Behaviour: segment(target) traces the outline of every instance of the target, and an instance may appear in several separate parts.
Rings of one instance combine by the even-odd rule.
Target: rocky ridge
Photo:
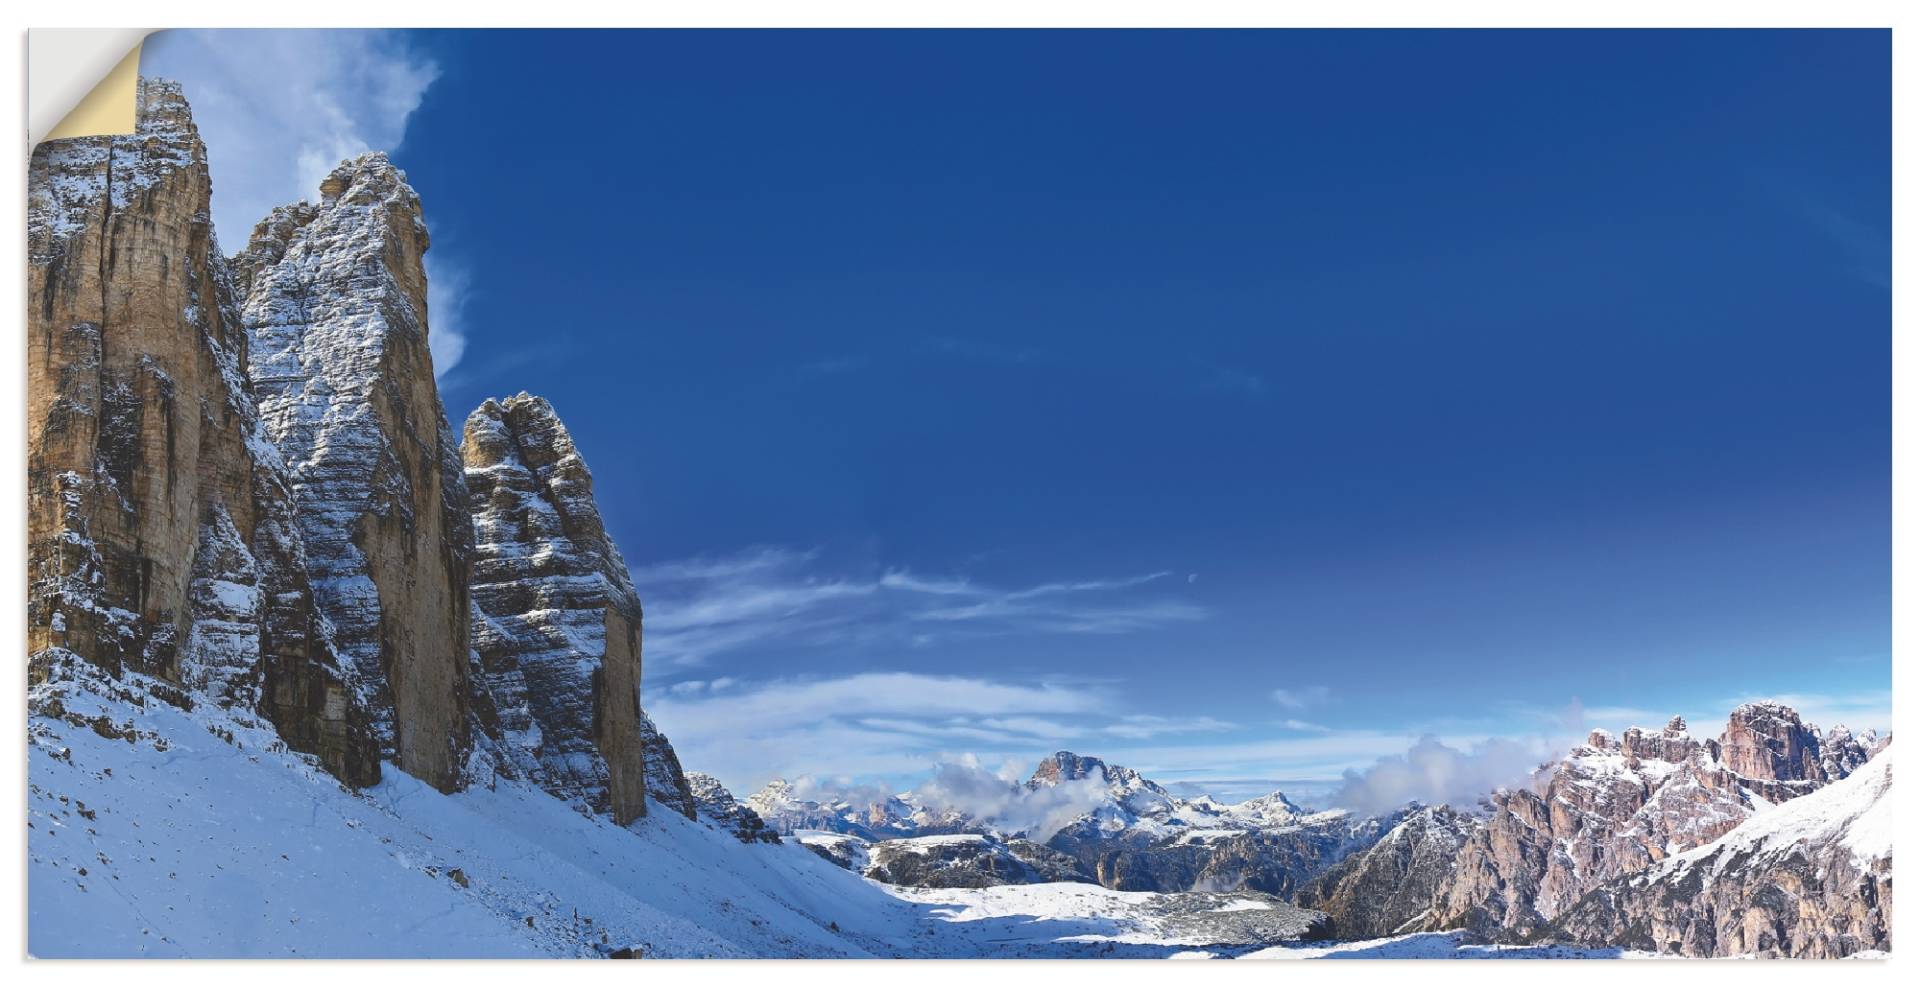
[[[1595,943],[1693,957],[1737,956],[1831,958],[1890,948],[1892,892],[1893,756],[1890,747],[1842,780],[1750,819],[1712,842],[1596,888],[1560,915],[1541,937],[1577,943]],[[1785,760],[1808,772],[1810,756]]]
[[[781,837],[764,823],[761,818],[736,800],[729,790],[715,777],[701,772],[687,771],[684,777],[697,809],[697,816],[732,833],[743,843],[761,842],[781,843]]]
[[[1877,737],[1858,738],[1842,727],[1822,734],[1784,704],[1747,704],[1733,711],[1719,738],[1696,738],[1678,716],[1657,732],[1632,727],[1619,736],[1600,729],[1538,775],[1532,787],[1495,792],[1468,817],[1455,815],[1442,827],[1427,827],[1426,837],[1459,846],[1444,868],[1439,845],[1427,847],[1415,868],[1404,840],[1384,840],[1323,877],[1304,898],[1329,913],[1334,926],[1378,935],[1387,917],[1407,917],[1387,932],[1465,930],[1480,938],[1517,942],[1541,933],[1561,913],[1594,888],[1710,842],[1754,816],[1843,778],[1864,762]]]

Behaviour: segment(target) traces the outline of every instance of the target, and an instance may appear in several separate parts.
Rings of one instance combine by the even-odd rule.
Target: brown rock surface
[[[472,588],[474,608],[473,641],[499,714],[508,758],[517,769],[552,792],[625,823],[645,814],[648,792],[692,818],[696,806],[672,751],[640,709],[642,608],[622,558],[608,535],[593,497],[591,476],[569,433],[546,400],[523,394],[501,401],[488,400],[467,419],[462,450],[477,539]]]
[[[1716,840],[1637,874],[1616,879],[1597,888],[1560,916],[1542,937],[1587,944],[1617,946],[1683,956],[1775,956],[1825,959],[1890,948],[1892,881],[1892,756],[1889,750],[1849,777],[1753,818]]]
[[[141,80],[136,134],[45,142],[34,150],[29,176],[29,651],[63,647],[116,675],[128,669],[204,690],[221,702],[255,709],[275,723],[292,748],[318,754],[332,772],[355,784],[377,780],[378,768],[364,713],[352,699],[352,670],[339,663],[309,589],[288,474],[260,428],[245,372],[248,341],[238,316],[231,274],[214,238],[208,211],[211,189],[205,150],[177,84]]]
[[[1658,734],[1632,727],[1617,741],[1601,730],[1538,778],[1534,788],[1495,793],[1485,823],[1466,840],[1425,929],[1466,927],[1484,935],[1518,939],[1535,933],[1573,903],[1598,886],[1719,838],[1762,809],[1802,796],[1834,780],[1865,759],[1865,748],[1849,733],[1835,732],[1828,744],[1790,708],[1776,704],[1750,704],[1734,711],[1720,739],[1695,739],[1677,716]]]
[[[310,578],[342,652],[351,660],[385,757],[444,791],[462,786],[474,745],[467,589],[472,533],[456,445],[437,392],[427,340],[426,281],[421,258],[429,243],[416,194],[384,154],[370,153],[343,163],[320,184],[321,201],[278,208],[255,228],[250,245],[234,262],[246,291],[243,316],[250,338],[249,364],[266,431],[291,468]]]

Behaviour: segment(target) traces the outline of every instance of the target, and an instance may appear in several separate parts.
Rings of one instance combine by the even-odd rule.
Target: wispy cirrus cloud
[[[648,655],[671,666],[696,666],[716,654],[767,644],[814,645],[874,642],[923,646],[951,635],[985,636],[1020,632],[1062,634],[1123,634],[1207,617],[1207,610],[1186,600],[1140,592],[1170,575],[1165,572],[1114,578],[1051,582],[1009,588],[953,576],[928,576],[902,569],[830,572],[817,552],[762,546],[735,554],[664,562],[635,569],[632,576],[648,603]]]
[[[843,779],[917,776],[956,759],[981,758],[1030,767],[1040,756],[1066,746],[1099,755],[1121,743],[1182,735],[1218,734],[1236,729],[1235,725],[1210,716],[1172,716],[1129,710],[1126,693],[1112,685],[1065,678],[1010,681],[976,675],[937,675],[897,671],[876,671],[848,675],[728,683],[728,688],[682,688],[680,683],[650,689],[644,700],[649,713],[673,742],[685,765],[715,774],[732,787],[752,790],[775,776]]]
[[[1271,697],[1276,704],[1291,710],[1298,710],[1325,704],[1330,698],[1333,690],[1323,685],[1310,685],[1272,689]]]

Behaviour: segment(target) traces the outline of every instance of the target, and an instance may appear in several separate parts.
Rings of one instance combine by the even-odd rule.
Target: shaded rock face
[[[1764,703],[1736,709],[1720,739],[1697,739],[1677,716],[1658,734],[1631,728],[1618,739],[1601,730],[1540,778],[1536,790],[1503,791],[1490,797],[1486,823],[1468,838],[1423,930],[1465,927],[1482,935],[1512,939],[1532,935],[1594,887],[1714,840],[1769,806],[1800,797],[1838,778],[1865,760],[1866,748],[1849,733],[1835,732],[1831,745],[1787,707]]]
[[[1048,843],[1079,860],[1104,887],[1126,891],[1253,891],[1290,898],[1308,882],[1354,852],[1370,845],[1392,824],[1392,818],[1355,817],[1343,812],[1318,813],[1289,825],[1227,833],[1175,834],[1144,842],[1137,839],[1095,840],[1064,831]]]
[[[902,886],[930,888],[981,888],[1001,885],[1064,882],[1092,882],[1071,857],[1032,841],[966,834],[881,841],[868,846],[863,874],[871,879]]]
[[[743,843],[781,843],[781,837],[767,826],[761,818],[736,800],[729,790],[715,777],[700,772],[686,772],[684,776],[696,806],[698,816],[731,833]]]
[[[1393,935],[1428,918],[1443,886],[1451,878],[1456,855],[1479,826],[1476,819],[1446,806],[1418,808],[1366,850],[1348,856],[1308,884],[1294,899],[1296,904],[1328,913],[1332,936],[1344,939],[1368,939]]]
[[[1892,890],[1892,761],[1890,752],[1880,755],[1851,777],[1752,819],[1713,842],[1634,875],[1616,879],[1592,891],[1559,917],[1542,937],[1572,942],[1611,945],[1690,957],[1761,956],[1832,959],[1866,950],[1890,950]]]
[[[545,399],[523,394],[501,401],[489,400],[467,418],[462,453],[476,539],[472,576],[473,642],[500,725],[504,755],[517,771],[553,793],[625,823],[645,814],[648,793],[692,818],[696,803],[672,750],[640,709],[642,608],[622,558],[608,536],[593,497],[591,476],[568,431]]]
[[[444,791],[461,787],[474,746],[469,671],[467,579],[472,537],[457,447],[437,394],[427,340],[426,281],[421,258],[429,243],[416,194],[384,154],[371,153],[344,163],[321,182],[320,201],[278,208],[256,227],[247,249],[233,260],[245,297],[242,315],[249,337],[248,363],[265,430],[290,467],[311,585],[335,631],[335,643],[352,665],[384,756]]]
[[[291,476],[261,427],[247,378],[249,347],[231,271],[215,240],[208,211],[211,189],[204,148],[178,85],[151,79],[139,81],[136,134],[45,142],[36,148],[30,165],[28,222],[29,652],[64,648],[114,675],[133,670],[268,718],[292,748],[314,754],[339,778],[356,785],[377,781],[379,749],[350,664],[341,661],[309,581]],[[35,662],[29,677],[60,667],[56,662]]]

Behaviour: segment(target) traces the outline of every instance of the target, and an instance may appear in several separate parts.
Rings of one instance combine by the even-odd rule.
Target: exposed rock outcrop
[[[705,773],[690,771],[683,774],[696,806],[698,816],[732,833],[743,843],[765,842],[780,843],[781,839],[761,818],[736,800],[729,790],[716,778]]]
[[[1850,734],[1834,733],[1831,747],[1791,709],[1777,704],[1750,704],[1734,711],[1719,740],[1694,738],[1677,716],[1658,734],[1631,728],[1617,740],[1601,730],[1542,775],[1535,790],[1503,791],[1492,796],[1486,824],[1468,838],[1424,929],[1467,928],[1487,937],[1522,938],[1534,934],[1572,903],[1597,886],[1718,838],[1758,811],[1816,790],[1865,760],[1865,748]]]
[[[437,393],[427,339],[426,280],[421,258],[429,243],[417,195],[384,154],[371,152],[339,165],[320,185],[320,201],[277,208],[256,227],[247,249],[233,260],[245,294],[243,318],[250,337],[249,368],[266,431],[291,468],[309,576],[342,653],[351,661],[384,756],[442,790],[456,789],[468,778],[474,743],[467,590],[472,538],[459,454]]]
[[[292,748],[317,755],[332,773],[354,785],[377,780],[379,746],[355,689],[355,670],[336,655],[327,618],[315,605],[290,475],[262,429],[246,377],[249,349],[230,269],[216,242],[209,214],[211,184],[204,147],[179,86],[150,78],[139,83],[136,134],[44,142],[35,149],[30,168],[28,232],[29,652],[63,648],[115,675],[130,669],[268,718]],[[29,676],[50,674],[59,662],[33,662]]]
[[[1021,839],[1002,839],[978,834],[956,834],[881,841],[868,846],[864,874],[869,878],[901,886],[932,888],[975,888],[1014,884],[1069,882],[1093,883],[1072,858],[1046,846]]]
[[[489,400],[467,418],[462,453],[476,539],[472,576],[473,642],[501,725],[505,755],[520,772],[553,793],[625,823],[645,814],[648,793],[692,818],[696,803],[671,749],[640,708],[642,608],[621,555],[608,536],[593,497],[591,476],[569,433],[546,400],[523,394],[501,401]]]
[[[1332,936],[1344,939],[1368,939],[1393,935],[1428,918],[1442,888],[1452,875],[1456,855],[1478,827],[1478,821],[1447,806],[1417,808],[1366,850],[1348,856],[1308,884],[1294,899],[1296,904],[1328,913]]]
[[[1892,889],[1892,751],[1887,750],[1845,779],[1751,819],[1711,843],[1666,860],[1643,872],[1609,882],[1585,896],[1542,934],[1544,938],[1698,957],[1746,955],[1827,958],[1890,948]],[[1807,756],[1743,761],[1749,767],[1812,763]],[[1772,748],[1774,755],[1788,755],[1794,748],[1785,743]]]

